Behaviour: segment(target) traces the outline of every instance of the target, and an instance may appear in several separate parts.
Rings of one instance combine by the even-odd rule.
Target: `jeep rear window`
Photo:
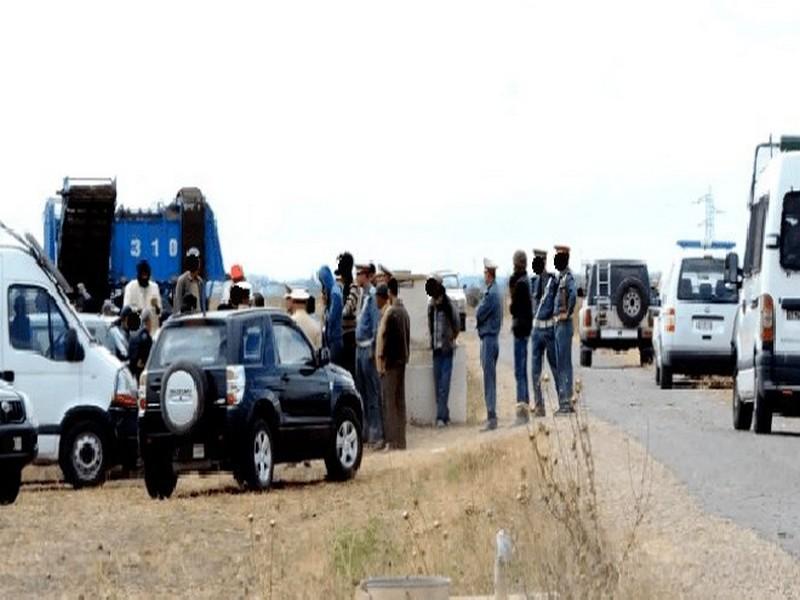
[[[224,364],[227,351],[226,328],[224,324],[205,324],[198,326],[185,326],[162,329],[149,364],[149,368],[165,368],[176,361],[189,361],[202,367]]]
[[[780,238],[780,264],[784,269],[797,271],[800,270],[800,193],[796,192],[787,193],[784,199]]]
[[[682,262],[678,282],[677,299],[683,301],[706,303],[736,303],[738,299],[738,292],[726,286],[724,279],[724,260],[707,257],[701,258],[685,258]]]

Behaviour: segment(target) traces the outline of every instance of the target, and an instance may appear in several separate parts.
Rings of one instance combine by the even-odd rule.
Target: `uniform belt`
[[[368,339],[370,340],[357,341],[357,345],[358,347],[367,348],[372,346],[374,341],[374,339]]]
[[[571,316],[566,314],[559,314],[556,318],[557,323],[558,322],[562,322],[569,321],[571,320]]]
[[[533,325],[535,329],[544,329],[553,327],[555,324],[555,318],[549,318],[551,319],[543,320],[535,319]]]

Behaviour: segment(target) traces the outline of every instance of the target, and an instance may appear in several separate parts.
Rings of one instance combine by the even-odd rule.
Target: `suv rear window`
[[[683,301],[710,303],[736,303],[738,299],[738,291],[727,287],[724,280],[724,260],[707,257],[701,258],[686,258],[682,260],[678,284],[677,299]]]
[[[598,294],[598,265],[603,271],[603,276],[604,282],[600,292],[601,297],[607,295],[613,299],[616,291],[624,280],[630,277],[634,277],[641,281],[646,290],[650,291],[650,283],[647,266],[643,264],[624,264],[611,263],[610,286],[610,290],[606,290],[605,280],[608,263],[600,262],[591,266],[589,275],[588,304],[595,305]]]
[[[224,324],[206,324],[199,326],[185,326],[162,329],[149,364],[151,368],[165,368],[177,361],[184,360],[192,362],[201,366],[207,366],[224,364],[227,351],[226,328]]]
[[[787,193],[784,199],[780,238],[780,263],[783,268],[789,270],[800,270],[800,193],[796,192]]]

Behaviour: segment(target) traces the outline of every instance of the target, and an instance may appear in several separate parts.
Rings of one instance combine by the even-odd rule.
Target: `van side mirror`
[[[724,279],[726,283],[733,285],[740,286],[741,284],[741,272],[739,268],[739,263],[738,256],[735,252],[731,252],[726,257],[724,271]]]
[[[67,362],[82,362],[85,357],[85,351],[78,338],[77,332],[74,328],[70,328],[65,332],[64,345],[64,354]]]
[[[316,351],[316,362],[318,367],[324,367],[330,363],[330,350],[326,347],[322,347]]]

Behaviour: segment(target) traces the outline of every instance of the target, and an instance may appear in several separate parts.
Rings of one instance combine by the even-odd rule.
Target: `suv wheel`
[[[266,422],[262,419],[256,419],[253,424],[249,438],[249,444],[245,446],[244,463],[240,470],[243,475],[243,480],[247,488],[257,491],[265,491],[271,486],[274,469],[274,451],[270,429]]]
[[[754,422],[753,424],[755,433],[760,434],[767,434],[771,433],[772,427],[772,412],[770,404],[764,396],[758,389],[758,384],[756,381],[756,391],[754,403]]]
[[[580,366],[585,367],[592,367],[592,350],[588,348],[581,348],[580,353]]]
[[[146,488],[148,493],[151,498],[160,500],[169,498],[174,491],[177,483],[178,477],[174,470],[170,454],[165,457],[161,456],[157,457],[151,454],[144,459],[144,476]]]
[[[13,503],[17,498],[21,483],[21,469],[13,467],[0,468],[0,505],[7,505]]]
[[[671,389],[673,384],[673,375],[672,368],[668,366],[662,365],[660,371],[660,379],[659,384],[661,389]]]
[[[327,472],[330,479],[340,481],[351,479],[359,469],[362,457],[363,445],[361,425],[355,413],[351,408],[346,407],[337,410],[334,420],[334,433],[325,458]]]
[[[105,480],[108,457],[106,438],[106,433],[103,427],[95,421],[85,420],[78,422],[71,426],[62,439],[60,451],[60,465],[66,481],[75,488],[100,486]]]
[[[753,403],[743,403],[738,392],[738,388],[735,373],[734,377],[732,405],[733,405],[733,425],[736,430],[742,430],[746,431],[750,429],[753,415]]]

